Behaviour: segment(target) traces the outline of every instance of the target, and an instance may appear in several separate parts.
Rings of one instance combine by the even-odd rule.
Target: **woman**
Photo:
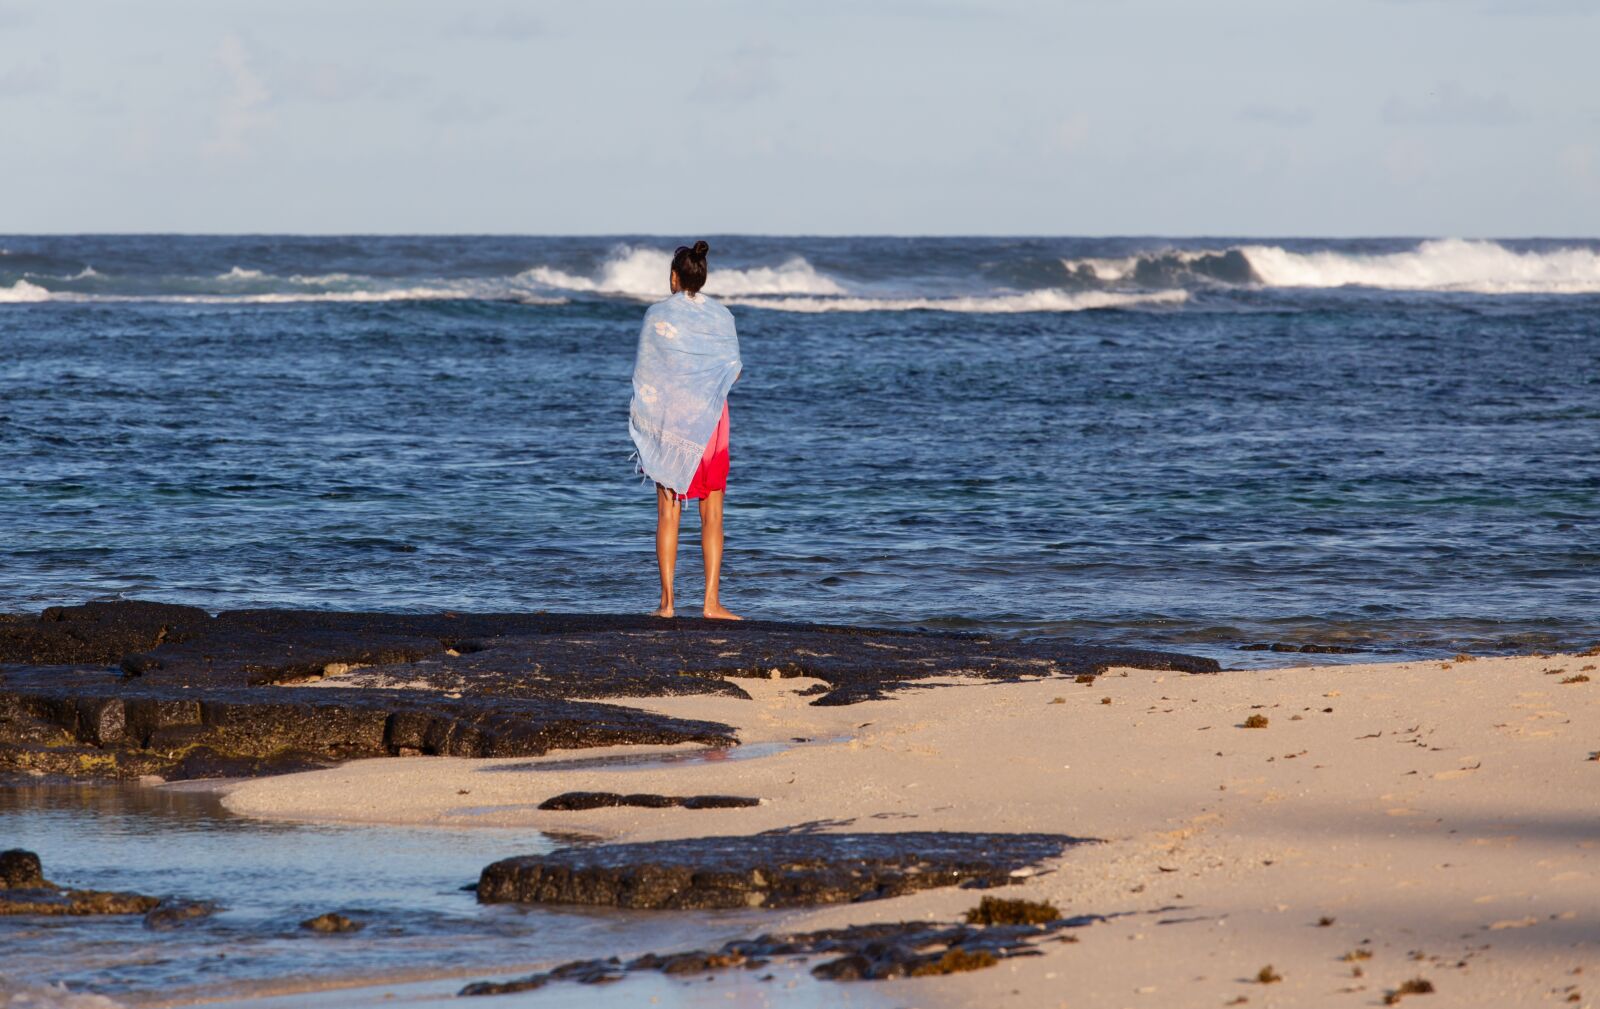
[[[673,583],[682,501],[699,500],[706,581],[703,612],[708,619],[740,619],[721,605],[719,596],[723,535],[723,501],[729,466],[729,420],[726,396],[742,370],[733,315],[724,307],[699,293],[707,278],[707,242],[697,241],[693,247],[678,247],[672,259],[669,279],[670,297],[651,306],[645,317],[637,353],[629,431],[637,448],[640,469],[656,483],[658,511],[656,543],[661,585],[660,605],[654,616],[674,617]]]

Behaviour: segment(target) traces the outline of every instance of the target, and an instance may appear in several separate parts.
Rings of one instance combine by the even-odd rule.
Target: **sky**
[[[0,0],[0,233],[180,232],[635,234],[683,233],[1268,236],[1600,237],[1600,0],[718,0],[536,2],[508,0],[142,0]]]

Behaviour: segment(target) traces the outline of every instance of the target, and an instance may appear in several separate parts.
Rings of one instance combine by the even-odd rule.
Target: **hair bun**
[[[703,240],[695,241],[692,251],[697,258],[704,260],[709,252],[709,244]]]

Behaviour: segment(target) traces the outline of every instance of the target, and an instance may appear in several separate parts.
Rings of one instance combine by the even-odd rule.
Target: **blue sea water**
[[[1600,640],[1600,241],[777,238],[711,236],[711,293],[732,306],[740,326],[746,374],[733,393],[725,601],[745,616],[960,628],[1180,648],[1239,664],[1285,659],[1240,646],[1272,642],[1356,647],[1368,658],[1551,648]],[[644,610],[654,605],[653,494],[631,473],[625,411],[642,306],[664,293],[671,240],[661,238],[6,236],[0,251],[0,611],[117,595],[189,602],[216,609],[266,605],[351,609]],[[683,602],[697,598],[700,563],[691,513],[678,569]]]

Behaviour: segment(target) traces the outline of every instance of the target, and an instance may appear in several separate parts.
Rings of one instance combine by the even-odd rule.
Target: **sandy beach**
[[[907,1004],[1051,1006],[1373,1005],[1412,978],[1430,982],[1438,1005],[1593,1005],[1600,949],[1600,658],[1550,655],[1371,665],[1332,665],[1198,675],[1115,669],[1087,684],[1059,678],[1006,684],[955,680],[841,708],[809,705],[810,679],[740,680],[753,700],[716,696],[620,699],[615,703],[735,725],[742,745],[769,744],[761,757],[605,767],[532,769],[573,754],[528,760],[382,759],[242,783],[224,799],[230,810],[251,816],[319,821],[509,825],[635,841],[755,832],[817,821],[829,829],[1038,831],[1097,837],[1005,893],[1108,919],[1075,932],[1080,940],[966,975],[882,983]],[[773,914],[772,929],[808,929],[878,921],[956,918],[976,901],[972,892],[945,888],[896,899]],[[571,790],[759,796],[756,808],[703,810],[616,808],[576,812],[539,812],[539,801]]]
[[[1365,1006],[1600,1009],[1600,59],[1600,0],[1266,4],[973,2],[182,4],[154,18],[139,4],[0,0],[0,104],[14,137],[0,256],[0,1009],[1242,1009]]]

